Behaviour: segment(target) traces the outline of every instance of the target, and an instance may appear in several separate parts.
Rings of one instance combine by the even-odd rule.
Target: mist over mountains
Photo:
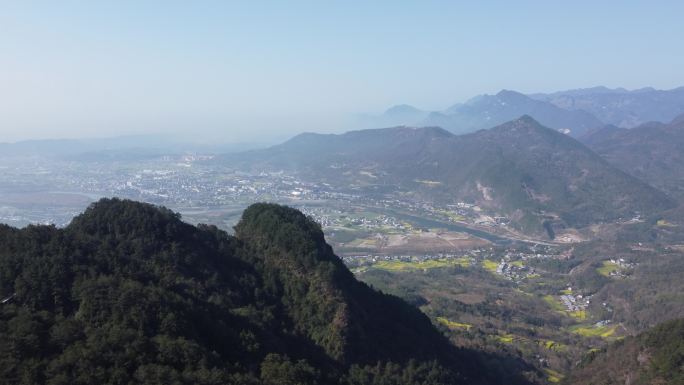
[[[106,138],[58,139],[29,140],[10,143],[0,143],[0,158],[25,157],[52,157],[76,160],[106,160],[125,159],[129,160],[151,158],[172,154],[181,154],[189,152],[212,153],[227,153],[243,151],[264,146],[264,144],[256,143],[194,143],[190,141],[159,134],[157,135],[135,135]]]
[[[623,128],[634,128],[649,122],[667,123],[684,114],[684,87],[667,90],[658,90],[649,87],[631,91],[621,88],[594,87],[548,93],[524,94],[511,90],[503,90],[493,95],[480,95],[440,111],[423,110],[407,104],[393,106],[378,116],[366,115],[349,124],[348,129],[357,129],[402,126],[419,127],[439,127],[458,135],[494,127],[526,115],[530,116],[541,124],[576,138],[581,138],[600,130],[604,132],[607,125]],[[30,140],[13,143],[0,143],[0,157],[27,156],[85,157],[92,159],[113,159],[131,157],[147,158],[168,154],[177,154],[189,152],[216,154],[237,152],[266,147],[269,143],[262,138],[251,142],[232,142],[227,138],[223,141],[202,142],[160,134],[148,134],[92,139],[58,139]]]
[[[578,138],[591,130],[609,124],[626,128],[631,128],[650,121],[668,122],[684,112],[684,87],[667,90],[657,90],[650,87],[631,91],[622,88],[612,89],[604,87],[594,87],[547,93],[539,93],[526,95],[512,90],[503,90],[494,95],[482,95],[474,97],[463,103],[455,104],[441,111],[425,111],[409,105],[399,105],[389,108],[382,115],[363,119],[359,124],[368,128],[386,126],[406,125],[411,126],[440,126],[454,133],[459,134],[490,128],[524,115],[529,115],[544,125]]]

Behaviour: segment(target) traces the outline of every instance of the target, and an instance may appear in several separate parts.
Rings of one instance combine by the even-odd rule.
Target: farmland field
[[[421,270],[447,267],[452,266],[460,266],[466,268],[470,266],[470,259],[463,257],[462,258],[442,259],[434,259],[422,261],[404,261],[398,260],[380,261],[371,266],[376,269],[391,271],[399,271],[403,272]]]

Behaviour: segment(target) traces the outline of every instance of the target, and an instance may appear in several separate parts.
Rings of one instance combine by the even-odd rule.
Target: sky
[[[354,115],[380,112],[393,105],[407,103],[426,110],[439,110],[477,95],[511,89],[523,92],[544,92],[601,85],[612,87],[669,89],[684,85],[684,54],[680,53],[684,32],[684,2],[678,1],[380,1],[172,1],[94,1],[0,1],[0,142],[45,138],[102,137],[137,134],[179,135],[196,141],[257,142],[283,138],[302,131],[335,132],[353,129]]]

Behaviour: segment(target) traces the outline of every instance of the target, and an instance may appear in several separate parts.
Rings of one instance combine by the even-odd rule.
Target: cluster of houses
[[[636,267],[636,263],[627,262],[624,258],[611,258],[610,261],[612,263],[623,269],[630,269]]]
[[[384,228],[389,228],[399,230],[411,230],[411,226],[401,221],[394,217],[385,215],[379,215],[371,218],[364,216],[351,215],[351,213],[347,213],[340,209],[322,208],[314,208],[302,206],[297,208],[318,223],[324,228],[331,227],[343,227],[351,225],[357,228],[369,230]]]
[[[565,307],[567,311],[571,312],[580,311],[586,310],[590,303],[590,297],[585,297],[580,294],[576,295],[570,294],[563,294],[560,298],[561,302]],[[572,288],[568,286],[567,293],[572,293]]]
[[[607,276],[614,278],[623,278],[627,276],[633,268],[637,266],[637,263],[628,262],[623,258],[611,258],[608,262],[617,268],[607,271]]]
[[[521,280],[531,275],[536,273],[535,269],[526,266],[519,261],[514,262],[502,258],[496,269],[496,274],[500,275],[506,279],[520,283]]]

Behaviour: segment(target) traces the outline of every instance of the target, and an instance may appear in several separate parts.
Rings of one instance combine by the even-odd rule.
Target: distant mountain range
[[[493,127],[523,115],[528,115],[546,126],[577,137],[583,136],[587,131],[609,124],[626,128],[631,128],[650,121],[668,122],[684,112],[684,87],[671,90],[657,90],[650,88],[629,91],[621,88],[613,89],[602,87],[563,91],[547,94],[534,94],[526,95],[514,91],[504,90],[494,95],[482,95],[473,98],[464,103],[456,104],[442,111],[424,111],[408,105],[393,106],[380,116],[364,118],[360,124],[369,128],[403,125],[412,126],[439,126],[457,134],[463,134]]]
[[[354,131],[339,135],[302,134],[281,145],[245,153],[225,156],[220,160],[252,169],[288,170],[314,180],[346,188],[363,190],[365,194],[393,191],[417,198],[442,202],[468,201],[507,214],[523,231],[542,232],[543,224],[548,222],[558,226],[582,227],[593,223],[630,217],[638,213],[650,213],[674,206],[674,202],[663,193],[611,165],[579,142],[568,136],[543,126],[528,115],[494,128],[456,137],[442,128],[394,128]]]
[[[651,121],[668,122],[684,112],[684,87],[668,90],[657,90],[649,87],[630,91],[621,88],[615,89],[610,89],[603,87],[592,88],[564,91],[553,93],[528,95],[534,99],[551,103],[563,109],[575,111],[581,110],[591,113],[604,123],[626,128],[632,128]]]
[[[546,102],[535,100],[515,91],[504,90],[494,95],[486,95],[474,98],[463,104],[454,105],[442,113],[436,112],[430,113],[425,120],[425,124],[444,127],[457,134],[471,132],[481,129],[490,128],[525,115],[529,115],[544,125],[573,135],[578,136],[590,129],[600,126],[602,122],[589,113],[579,110],[567,110]]]
[[[615,166],[643,180],[677,198],[684,199],[684,113],[668,124],[654,122],[648,123],[629,129],[620,128],[613,126],[606,126],[588,133],[579,139]]]

